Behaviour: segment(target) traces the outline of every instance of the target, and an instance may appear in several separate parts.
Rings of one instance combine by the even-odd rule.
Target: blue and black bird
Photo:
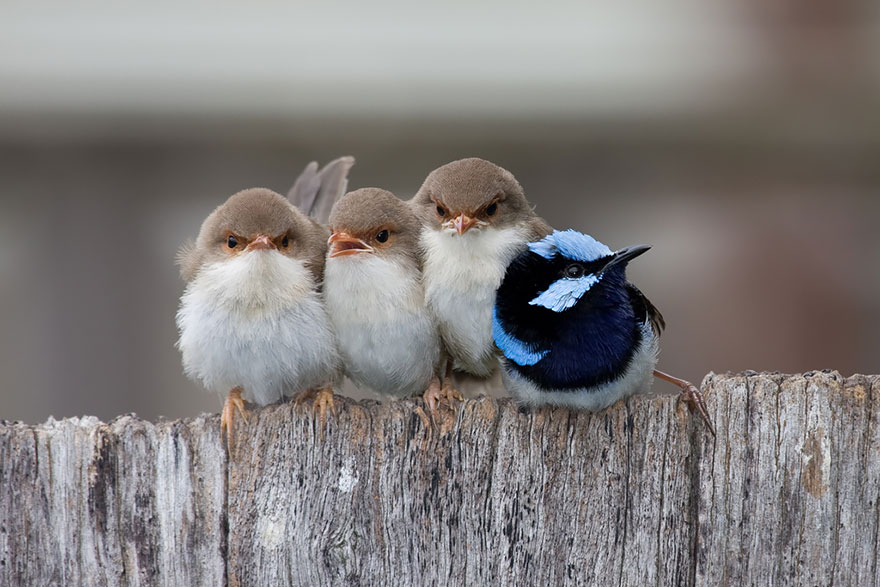
[[[627,281],[625,271],[629,261],[650,249],[645,245],[630,247],[614,252],[590,236],[573,230],[554,232],[541,240],[529,243],[528,248],[512,261],[497,292],[493,318],[493,337],[503,356],[503,376],[509,392],[523,403],[534,405],[548,404],[593,411],[600,410],[627,396],[647,391],[655,375],[682,388],[682,399],[699,412],[714,435],[714,431],[699,390],[690,383],[655,370],[659,349],[659,337],[665,325],[662,315],[640,290]]]

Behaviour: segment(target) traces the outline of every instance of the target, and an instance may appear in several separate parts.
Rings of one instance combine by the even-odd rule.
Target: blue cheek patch
[[[537,363],[550,351],[549,350],[534,352],[529,345],[518,339],[506,332],[497,317],[497,310],[493,307],[493,312],[492,331],[495,342],[506,358],[521,366],[530,366]]]
[[[552,283],[548,289],[529,302],[530,305],[540,306],[555,312],[561,312],[575,305],[588,290],[599,281],[600,277],[590,274],[575,279],[563,278]]]

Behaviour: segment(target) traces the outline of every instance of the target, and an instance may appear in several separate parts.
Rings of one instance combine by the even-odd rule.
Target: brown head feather
[[[491,162],[477,158],[468,158],[451,162],[438,168],[429,174],[413,200],[423,220],[430,226],[437,228],[446,220],[462,214],[485,221],[498,228],[510,227],[537,217],[525,196],[523,188],[509,171]]]
[[[323,272],[324,256],[326,249],[327,230],[298,210],[283,196],[265,188],[251,188],[235,194],[211,213],[202,224],[197,240],[182,247],[178,255],[182,278],[186,281],[192,280],[205,263],[221,261],[228,258],[227,239],[231,235],[249,240],[260,234],[276,238],[287,236],[290,245],[285,249],[278,249],[281,253],[300,260],[312,271],[316,283],[320,283]]]
[[[363,188],[348,193],[335,204],[329,218],[330,228],[332,232],[344,232],[365,242],[374,248],[376,254],[408,259],[418,265],[418,245],[421,222],[409,204],[400,200],[391,192],[378,188]],[[378,242],[377,235],[384,230],[389,230],[388,240],[383,243]]]

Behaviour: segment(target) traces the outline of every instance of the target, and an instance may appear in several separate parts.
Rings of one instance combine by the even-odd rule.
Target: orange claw
[[[326,425],[326,411],[329,408],[335,418],[337,411],[334,400],[334,396],[332,388],[326,387],[318,391],[314,400],[313,405],[318,411],[322,427]]]
[[[451,379],[452,378],[446,378],[443,383],[441,391],[441,396],[452,406],[455,401],[461,402],[464,399],[461,393],[457,391]]]
[[[425,391],[422,396],[425,403],[432,413],[436,411],[442,396],[442,390],[439,378],[434,376],[429,386]]]
[[[436,412],[440,404],[446,402],[451,408],[455,401],[462,401],[463,397],[456,389],[452,383],[451,377],[445,378],[441,386],[439,377],[434,377],[430,385],[423,395],[423,399],[425,403],[432,412]]]
[[[228,451],[232,451],[234,439],[233,428],[236,411],[247,423],[248,421],[245,409],[245,404],[242,398],[243,389],[240,387],[234,387],[229,393],[223,407],[221,414],[221,434],[226,433],[226,442]]]

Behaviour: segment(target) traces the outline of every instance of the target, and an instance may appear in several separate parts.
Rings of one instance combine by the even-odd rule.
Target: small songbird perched
[[[528,248],[511,263],[498,291],[493,318],[493,336],[504,357],[503,377],[510,393],[524,403],[532,405],[548,404],[593,411],[602,409],[627,396],[647,391],[655,375],[682,388],[681,397],[700,413],[714,436],[714,431],[699,390],[691,384],[655,370],[659,349],[659,337],[665,325],[661,313],[636,287],[626,280],[626,263],[649,250],[648,246],[628,247],[615,252],[589,236],[572,230],[554,232],[541,240],[529,243]]]
[[[440,341],[436,326],[425,304],[418,247],[421,223],[409,205],[387,191],[377,188],[365,188],[348,193],[336,203],[330,215],[329,251],[325,269],[324,292],[328,312],[336,332],[346,374],[355,384],[392,397],[406,397],[422,393],[432,409],[436,409],[441,389],[439,377]]]
[[[230,447],[235,410],[245,417],[243,398],[263,406],[287,396],[317,391],[316,403],[323,418],[325,409],[332,406],[332,385],[340,378],[341,368],[335,337],[319,291],[325,258],[328,230],[299,210],[288,199],[267,189],[257,188],[240,191],[214,210],[203,223],[196,241],[183,247],[179,256],[182,277],[187,283],[176,318],[185,373],[217,393],[229,393],[220,418]],[[328,165],[320,174],[310,165],[292,192],[311,208],[320,197],[336,199],[345,188],[345,177],[354,159],[341,158]]]
[[[488,377],[497,368],[498,359],[491,332],[492,312],[496,291],[511,260],[525,248],[528,241],[539,239],[551,231],[550,227],[534,213],[521,186],[510,172],[486,160],[470,158],[451,162],[431,172],[412,201],[426,224],[422,231],[423,269],[427,304],[437,321],[443,344],[455,368],[480,377]]]

